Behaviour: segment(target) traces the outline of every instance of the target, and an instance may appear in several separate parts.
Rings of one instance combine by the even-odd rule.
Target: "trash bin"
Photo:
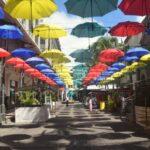
[[[100,110],[105,110],[105,101],[100,101]]]

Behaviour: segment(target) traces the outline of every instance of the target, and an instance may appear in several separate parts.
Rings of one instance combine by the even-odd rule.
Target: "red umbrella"
[[[39,71],[37,69],[29,68],[31,69],[27,69],[26,68],[25,73],[29,74],[34,73]]]
[[[24,63],[23,64],[19,64],[15,65],[15,69],[21,69],[26,70],[31,68],[28,64]]]
[[[1,48],[0,49],[0,58],[9,57],[11,54],[7,51]]]
[[[123,14],[130,15],[136,15],[141,16],[150,15],[150,0],[124,0],[120,3],[119,8],[125,13]]]
[[[136,35],[140,33],[145,31],[145,29],[144,24],[136,22],[132,22],[128,21],[126,22],[122,22],[113,27],[109,32],[112,36],[118,36],[123,37]]]
[[[25,63],[24,60],[23,60],[19,58],[11,58],[7,60],[6,63],[6,64],[13,65],[21,64]]]
[[[102,50],[104,51],[100,52],[99,57],[99,61],[105,63],[112,63],[118,61],[118,59],[124,56],[125,55],[123,51],[116,49],[105,49],[107,50]]]

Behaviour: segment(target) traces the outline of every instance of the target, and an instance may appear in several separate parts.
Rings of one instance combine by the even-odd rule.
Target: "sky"
[[[56,12],[51,16],[45,20],[45,23],[51,24],[55,24],[63,27],[70,33],[72,28],[73,28],[77,25],[92,20],[89,18],[82,18],[74,15],[68,14],[64,5],[64,3],[68,0],[55,0],[55,2],[58,6],[58,11]],[[141,22],[143,18],[139,17],[133,16],[128,16],[124,15],[118,8],[118,10],[111,12],[102,17],[96,17],[95,16],[94,21],[105,27],[112,27],[118,23],[120,22],[127,21],[136,21]],[[85,49],[89,47],[89,40],[86,38],[79,38],[72,36],[69,34],[65,37],[59,39],[60,41],[62,51],[68,55],[72,52],[78,49]],[[90,39],[90,44],[94,43],[100,37],[98,37]],[[119,0],[119,4],[121,1],[122,0]]]

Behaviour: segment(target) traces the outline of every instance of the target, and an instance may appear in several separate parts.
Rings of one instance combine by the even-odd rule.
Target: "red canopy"
[[[10,56],[11,54],[7,51],[1,48],[0,49],[0,58],[2,58]]]
[[[128,22],[122,22],[113,27],[109,32],[112,36],[118,36],[123,37],[136,35],[140,33],[145,31],[145,28],[143,24],[142,23],[134,22],[126,21]]]
[[[123,14],[130,15],[136,15],[141,16],[150,15],[150,0],[124,0],[120,3],[119,8],[125,13]]]
[[[102,50],[104,51],[100,52],[99,57],[99,61],[105,63],[112,63],[118,61],[118,59],[124,56],[125,55],[123,51],[116,49],[105,49],[107,50]]]
[[[21,69],[26,70],[31,68],[28,64],[24,63],[23,64],[19,64],[15,65],[15,69]]]
[[[6,64],[14,65],[21,64],[25,63],[25,61],[19,58],[15,58],[17,57],[13,58],[15,57],[8,59],[6,62]]]

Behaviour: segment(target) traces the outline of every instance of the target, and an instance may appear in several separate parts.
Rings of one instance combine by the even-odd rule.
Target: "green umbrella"
[[[77,50],[69,55],[72,57],[77,59],[74,60],[77,62],[83,63],[87,63],[92,62],[92,57],[93,55],[91,51],[87,49],[80,49],[82,50]]]
[[[80,16],[84,18],[89,17],[99,16],[103,16],[108,13],[117,9],[118,0],[67,0],[69,1],[65,2],[65,7],[66,5],[67,11],[68,13]]]
[[[107,31],[105,28],[97,23],[93,22],[87,22],[85,23],[77,25],[72,31],[71,34],[78,37],[85,37],[94,38],[92,37],[100,36],[104,35]]]

